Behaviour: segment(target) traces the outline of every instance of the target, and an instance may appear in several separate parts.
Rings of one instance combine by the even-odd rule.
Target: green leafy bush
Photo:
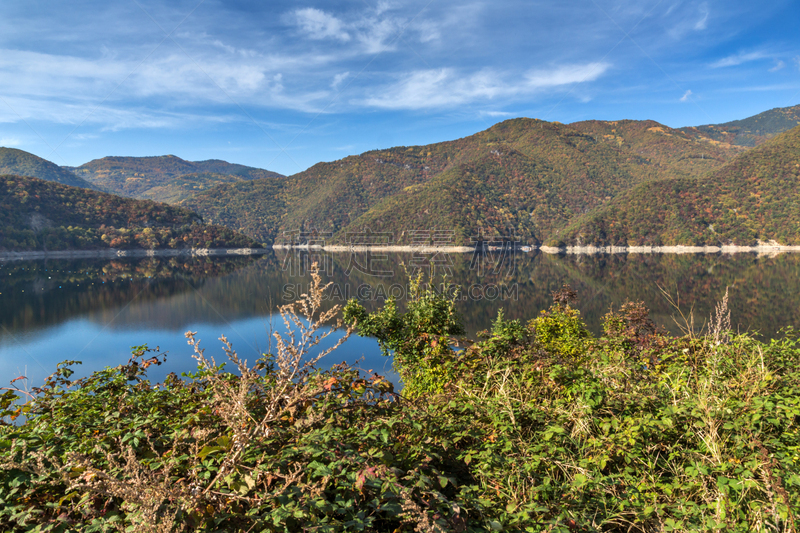
[[[399,314],[396,300],[389,299],[382,310],[370,315],[355,299],[348,301],[344,309],[344,320],[356,327],[360,335],[376,337],[385,355],[393,355],[394,368],[398,371],[404,384],[404,391],[407,396],[414,397],[427,393],[440,392],[455,376],[448,370],[455,353],[450,345],[454,337],[464,332],[455,308],[456,293],[448,296],[444,282],[439,292],[434,286],[423,287],[422,274],[410,280],[406,314]]]
[[[449,295],[416,286],[405,314],[392,302],[372,315],[351,301],[344,316],[363,333],[377,336],[407,383],[401,395],[380,375],[365,376],[344,364],[318,371],[303,347],[318,343],[329,332],[320,325],[333,320],[336,309],[322,313],[319,277],[302,304],[281,308],[296,334],[276,339],[276,349],[249,367],[223,338],[224,350],[239,374],[227,373],[187,334],[201,368],[182,380],[174,376],[155,386],[146,379],[146,368],[161,361],[141,345],[128,363],[73,382],[67,362],[24,404],[14,383],[0,398],[0,417],[14,418],[0,427],[0,529],[12,531],[560,531],[654,532],[659,531],[795,531],[800,495],[800,340],[794,329],[767,343],[731,332],[723,299],[705,336],[670,337],[653,326],[641,304],[631,304],[607,316],[604,336],[593,339],[569,304],[570,291],[560,291],[552,308],[526,325],[499,317],[484,339],[456,352],[449,344],[460,329]],[[422,375],[417,365],[425,365],[433,377]]]

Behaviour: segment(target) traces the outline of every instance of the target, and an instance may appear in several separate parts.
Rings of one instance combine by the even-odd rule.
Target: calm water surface
[[[310,254],[306,252],[274,253],[259,257],[17,261],[0,263],[0,384],[25,374],[31,385],[39,385],[61,360],[82,360],[77,375],[128,361],[132,346],[146,344],[167,352],[167,363],[151,373],[152,379],[161,380],[167,373],[193,370],[196,366],[183,332],[194,330],[209,354],[224,359],[218,336],[225,334],[242,357],[252,360],[270,349],[270,331],[283,331],[282,321],[275,311],[279,304],[291,302],[309,286],[308,266],[317,261],[332,284],[326,291],[326,305],[342,304],[349,297],[359,298],[370,309],[378,309],[386,296],[393,295],[402,302],[407,292],[407,271],[447,276],[446,281],[462,287],[458,304],[469,337],[488,327],[502,307],[507,317],[528,320],[550,305],[552,293],[566,283],[579,293],[578,307],[593,332],[600,333],[603,314],[629,300],[645,302],[656,322],[678,333],[674,319],[678,314],[662,294],[661,288],[678,301],[684,314],[691,311],[701,325],[728,288],[733,326],[773,339],[784,326],[798,326],[800,303],[800,256],[787,254],[771,257],[752,255],[633,255],[563,256],[505,251],[480,256],[469,254]],[[354,337],[328,357],[327,364],[349,361],[396,379],[374,340]]]

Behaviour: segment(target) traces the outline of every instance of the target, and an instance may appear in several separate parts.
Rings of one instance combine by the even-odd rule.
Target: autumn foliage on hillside
[[[575,222],[560,238],[559,243],[635,244],[654,245],[686,244],[721,245],[727,244],[752,245],[759,241],[774,240],[782,244],[800,244],[800,195],[797,190],[800,179],[800,126],[739,157],[712,175],[700,180],[682,178],[657,181],[636,187],[600,210]]]
[[[149,157],[104,157],[72,169],[76,175],[113,193],[124,196],[173,203],[199,191],[221,183],[230,183],[245,180],[282,177],[281,175],[267,170],[230,163],[220,160],[209,160],[196,162],[188,161],[172,155]]]
[[[0,249],[17,250],[45,249],[49,250],[111,248],[178,248],[211,247],[215,248],[256,246],[255,242],[224,227],[205,225],[198,215],[187,210],[149,201],[132,200],[104,193],[71,187],[34,178],[6,175],[0,177]]]
[[[33,177],[45,180],[88,189],[96,189],[98,188],[68,171],[49,161],[22,150],[0,147],[0,175],[10,174]]]
[[[681,128],[687,134],[700,139],[706,138],[712,140],[730,144],[749,147],[758,146],[777,135],[800,125],[800,105],[790,107],[776,108],[745,119],[720,124]]]
[[[287,242],[300,232],[342,242],[367,229],[391,233],[393,243],[409,243],[412,232],[440,230],[455,232],[452,244],[465,243],[478,236],[514,236],[528,242],[540,242],[553,236],[567,223],[639,183],[676,176],[693,177],[717,168],[739,151],[698,141],[658,123],[626,121],[621,127],[611,123],[565,125],[530,119],[513,119],[463,139],[424,146],[404,146],[368,152],[329,163],[321,163],[289,178],[222,185],[185,200],[184,205],[200,213],[208,220],[228,226],[263,242]]]

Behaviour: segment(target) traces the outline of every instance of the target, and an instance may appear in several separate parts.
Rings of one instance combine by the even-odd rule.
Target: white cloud
[[[314,40],[333,39],[343,43],[354,42],[361,53],[374,54],[395,49],[393,42],[405,24],[404,19],[393,16],[389,13],[392,7],[388,2],[381,2],[375,9],[359,13],[344,20],[324,11],[314,8],[305,8],[294,11],[289,19],[294,18],[294,23],[306,37]]]
[[[377,5],[375,10],[377,15],[379,15],[393,8],[393,3],[386,0],[380,0]]]
[[[367,98],[365,104],[372,107],[387,109],[418,109],[455,106],[500,98],[510,98],[528,95],[541,91],[571,84],[594,81],[611,67],[606,63],[591,63],[584,65],[572,65],[559,67],[548,70],[533,70],[522,76],[516,76],[487,69],[468,75],[460,75],[455,69],[449,68],[422,70],[409,73],[395,84],[384,87],[380,93]]]
[[[22,143],[20,139],[12,137],[5,137],[0,139],[0,147],[9,147],[20,146]]]
[[[775,72],[780,70],[784,68],[785,66],[785,62],[781,60],[776,60],[776,61],[775,65],[771,68],[770,67],[769,72]]]
[[[698,31],[704,30],[707,28],[707,24],[710,13],[707,2],[700,3],[699,10],[701,15],[701,19],[696,22],[693,28]]]
[[[689,100],[692,95],[693,94],[691,90],[687,90],[684,94],[680,99],[681,102],[685,102],[689,101]]]
[[[310,67],[326,65],[334,60],[334,56],[308,54],[285,56],[252,54],[248,57],[237,52],[232,60],[229,50],[221,51],[213,43],[210,49],[199,53],[195,59],[180,52],[154,55],[143,63],[136,59],[102,57],[97,59],[5,49],[0,49],[0,93],[9,101],[16,99],[11,109],[0,109],[0,122],[16,122],[22,117],[66,123],[80,123],[88,115],[96,116],[103,109],[121,111],[104,115],[109,119],[125,116],[124,109],[132,109],[145,98],[150,108],[164,105],[186,107],[211,104],[251,104],[263,107],[275,107],[316,113],[330,100],[330,91],[305,84]],[[119,124],[107,124],[109,128],[127,127],[127,118]],[[143,120],[154,125],[162,124],[161,119],[151,121],[144,112]],[[85,113],[82,117],[75,109],[81,109]],[[99,105],[97,113],[91,111]]]
[[[309,38],[319,40],[329,38],[333,38],[342,41],[348,41],[352,38],[349,33],[345,31],[343,22],[333,15],[315,8],[297,9],[294,13],[297,25],[305,32]]]
[[[365,53],[372,54],[395,50],[395,42],[401,30],[401,20],[388,17],[381,20],[374,18],[366,18],[359,21],[358,39],[362,45]]]
[[[681,39],[692,32],[703,31],[708,29],[708,25],[711,13],[707,2],[702,2],[696,5],[686,2],[679,1],[669,7],[664,15],[668,27],[667,34],[674,39]]]
[[[338,88],[345,79],[349,77],[350,73],[345,71],[344,73],[340,73],[335,75],[330,87],[333,90],[337,90]]]
[[[710,64],[710,68],[721,68],[733,66],[737,66],[744,63],[761,59],[762,59],[768,56],[762,52],[751,52],[749,53],[740,53],[723,58]]]
[[[381,0],[376,7],[356,12],[345,12],[337,15],[315,8],[297,9],[284,16],[283,20],[296,27],[304,37],[314,40],[333,40],[349,46],[349,52],[359,54],[374,54],[398,50],[398,41],[424,43],[440,40],[443,34],[450,33],[457,29],[462,31],[473,25],[481,8],[481,2],[471,3],[450,8],[438,18],[425,18],[419,13],[409,12],[406,6]]]
[[[480,114],[483,115],[495,118],[499,117],[503,117],[514,116],[515,114],[510,112],[498,111],[494,111],[488,110],[490,111],[483,110],[485,111],[480,111]]]

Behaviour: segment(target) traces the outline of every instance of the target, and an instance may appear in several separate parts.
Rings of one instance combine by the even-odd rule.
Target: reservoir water
[[[14,261],[0,262],[0,387],[24,374],[30,386],[38,386],[63,360],[79,360],[76,376],[128,361],[132,346],[146,345],[167,353],[167,362],[150,373],[153,380],[197,368],[183,334],[194,330],[209,354],[224,360],[219,336],[225,334],[241,357],[253,360],[271,349],[271,332],[284,330],[276,307],[294,300],[308,288],[310,265],[316,262],[331,285],[325,291],[324,305],[344,304],[347,298],[358,298],[371,310],[379,309],[386,297],[394,296],[401,304],[407,296],[408,277],[419,273],[460,289],[457,304],[469,337],[489,327],[501,307],[507,318],[531,319],[550,305],[552,292],[568,283],[578,294],[577,306],[592,332],[600,334],[604,314],[628,301],[644,301],[656,322],[674,333],[680,333],[681,314],[693,313],[698,330],[728,289],[733,327],[754,332],[766,339],[782,336],[781,329],[800,323],[800,255],[759,256],[755,254],[660,255],[650,254],[561,256],[511,250],[499,250],[484,254],[426,253],[331,253],[300,251],[277,251],[254,257],[196,257]],[[396,379],[374,340],[353,337],[325,360],[326,365],[347,361]]]

